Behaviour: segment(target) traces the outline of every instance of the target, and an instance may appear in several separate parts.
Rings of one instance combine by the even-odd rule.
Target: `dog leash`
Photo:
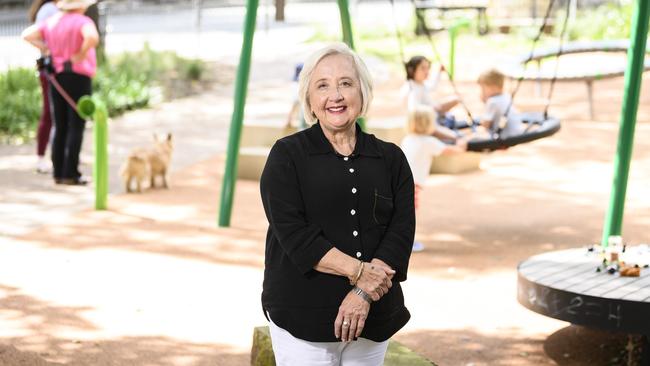
[[[77,111],[77,104],[74,100],[60,84],[56,79],[54,74],[55,74],[51,56],[47,55],[42,57],[37,60],[37,65],[39,69],[43,71],[45,75],[48,80],[55,88],[68,104],[72,107]],[[66,61],[66,63],[70,63],[70,61]]]
[[[75,111],[77,111],[77,105],[75,101],[73,99],[60,84],[52,74],[50,74],[46,69],[45,73],[46,77],[48,80],[55,88],[64,99],[70,106],[74,108]]]

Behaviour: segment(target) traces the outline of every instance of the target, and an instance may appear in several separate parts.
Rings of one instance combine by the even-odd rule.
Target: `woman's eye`
[[[340,84],[345,87],[349,87],[353,85],[352,84],[350,81],[345,81]]]
[[[327,87],[327,85],[325,84],[318,84],[317,87],[317,89],[322,90],[326,89]]]

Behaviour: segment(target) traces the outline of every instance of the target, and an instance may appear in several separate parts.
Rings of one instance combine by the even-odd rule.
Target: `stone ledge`
[[[465,153],[445,155],[433,158],[430,173],[432,174],[458,174],[473,171],[480,170],[481,154],[473,152],[465,152]],[[266,146],[244,146],[240,148],[237,175],[238,179],[259,180],[271,148]]]
[[[441,155],[433,158],[430,170],[430,174],[458,174],[473,171],[480,170],[481,153],[471,152],[464,152],[462,153],[445,155]]]
[[[270,334],[268,326],[262,326],[254,328],[253,343],[251,354],[251,366],[275,366],[275,362],[271,342]],[[393,340],[390,340],[384,363],[384,366],[436,366],[436,364],[419,355],[405,346]]]

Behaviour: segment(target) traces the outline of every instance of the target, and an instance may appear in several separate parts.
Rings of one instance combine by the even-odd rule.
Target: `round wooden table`
[[[604,258],[602,254],[585,248],[549,252],[534,256],[520,263],[518,267],[518,301],[527,308],[538,313],[575,324],[622,332],[650,335],[650,268],[642,268],[650,262],[650,248],[646,244],[627,248],[625,256],[630,263],[638,263],[641,267],[641,277],[622,277],[619,273],[611,274],[605,270],[597,271]]]

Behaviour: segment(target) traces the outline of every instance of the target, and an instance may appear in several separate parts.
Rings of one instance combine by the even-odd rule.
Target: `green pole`
[[[346,0],[337,0],[340,13],[341,23],[343,35],[343,40],[351,49],[355,49],[350,16],[349,12],[348,1]]]
[[[637,0],[633,13],[630,40],[630,47],[628,51],[628,62],[625,77],[625,83],[622,109],[620,118],[619,133],[617,145],[617,151],[614,162],[614,174],[609,206],[606,216],[601,245],[607,247],[609,235],[615,235],[620,236],[622,232],[622,224],[627,183],[632,153],[636,119],[644,64],[644,58],[648,29],[648,23],[650,12],[650,2],[646,0]]]
[[[340,13],[341,23],[343,36],[343,40],[351,49],[355,49],[354,43],[354,39],[352,30],[352,26],[349,12],[348,1],[346,0],[337,0]],[[360,118],[356,121],[365,132],[366,129],[365,122],[364,118]]]
[[[454,81],[455,69],[455,59],[456,39],[459,32],[461,28],[470,26],[470,21],[466,19],[461,19],[456,22],[450,27],[448,31],[450,39],[449,65],[449,76],[450,80]]]
[[[237,73],[235,89],[233,113],[231,119],[231,124],[229,134],[229,139],[227,148],[226,165],[222,184],[219,216],[217,224],[221,227],[229,227],[230,224],[236,179],[237,163],[244,111],[249,76],[254,32],[255,34],[256,16],[259,0],[247,0],[247,7],[244,28],[244,34],[243,41]]]
[[[454,81],[455,63],[455,48],[457,32],[457,28],[455,27],[450,27],[449,30],[450,43],[449,64],[449,76],[450,80]]]
[[[103,210],[107,209],[108,184],[108,130],[107,123],[108,115],[106,107],[99,99],[88,96],[84,96],[78,101],[77,106],[78,113],[85,119],[93,118],[94,122],[93,135],[94,135],[95,161],[93,171],[93,178],[95,185],[95,210]]]

